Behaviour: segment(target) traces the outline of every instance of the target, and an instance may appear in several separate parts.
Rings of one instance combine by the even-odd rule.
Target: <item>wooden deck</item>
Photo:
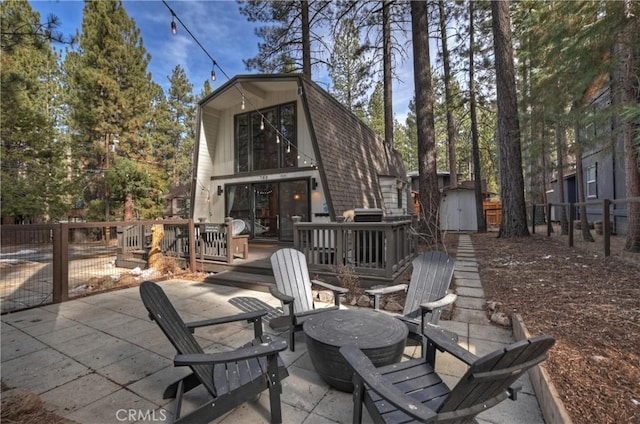
[[[292,243],[253,241],[249,241],[249,253],[247,259],[236,258],[231,264],[209,261],[197,261],[197,271],[201,271],[215,273],[205,278],[205,281],[214,284],[226,285],[265,292],[269,292],[269,287],[275,285],[275,281],[269,257],[277,250],[286,247],[293,247]],[[361,288],[371,288],[371,286],[396,284],[404,276],[400,274],[394,281],[370,276],[359,276]],[[309,264],[311,278],[320,280],[339,285],[335,271],[316,270]]]

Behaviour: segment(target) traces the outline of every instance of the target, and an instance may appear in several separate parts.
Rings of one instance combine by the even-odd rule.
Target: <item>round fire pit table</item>
[[[338,348],[348,345],[354,345],[361,349],[376,367],[399,362],[405,347],[408,330],[404,323],[383,313],[363,309],[361,310],[333,310],[311,316],[304,322],[303,327],[307,347],[312,363],[323,380],[336,389],[347,392],[353,392],[352,371],[340,353]]]

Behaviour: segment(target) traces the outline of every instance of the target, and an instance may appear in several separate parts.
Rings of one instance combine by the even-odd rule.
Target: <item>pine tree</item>
[[[27,2],[9,1],[0,4],[0,20],[2,28],[0,74],[1,108],[0,120],[2,200],[2,218],[4,223],[42,222],[52,219],[65,219],[70,208],[70,200],[66,194],[69,185],[64,164],[65,146],[58,129],[61,118],[61,105],[60,100],[61,84],[58,57],[50,45],[52,27],[49,22],[42,24],[38,13],[34,12]]]
[[[367,108],[367,121],[369,125],[380,138],[384,140],[384,113],[383,90],[383,84],[378,82],[369,100]]]
[[[329,74],[333,83],[332,95],[349,110],[362,116],[365,96],[370,88],[370,63],[364,56],[364,50],[360,45],[359,34],[352,20],[344,20],[340,25],[338,31],[335,36],[333,48],[329,64]]]
[[[331,6],[331,2],[319,1],[297,1],[277,2],[262,0],[250,0],[248,1],[239,1],[241,14],[245,15],[250,22],[261,22],[265,24],[255,30],[256,35],[263,41],[258,44],[259,51],[257,56],[244,61],[246,67],[250,70],[257,70],[265,73],[288,72],[301,72],[310,77],[314,65],[323,61],[320,56],[312,57],[312,45],[322,46],[318,50],[328,51],[322,38],[311,30],[317,26],[322,25]]]
[[[173,125],[173,130],[170,138],[169,149],[173,157],[165,157],[165,161],[172,161],[169,181],[174,185],[187,184],[190,180],[191,173],[192,153],[195,143],[195,109],[194,98],[192,92],[193,86],[188,80],[185,72],[178,64],[174,69],[169,80],[171,84],[168,95],[168,105],[170,109],[170,118]]]
[[[98,2],[89,1],[85,3],[81,33],[78,38],[78,50],[67,54],[64,65],[68,79],[68,103],[70,107],[74,157],[87,168],[109,172],[110,164],[123,157],[143,164],[149,154],[147,133],[152,103],[153,84],[147,69],[149,58],[134,22],[127,14],[120,1]],[[109,195],[108,177],[104,179],[105,219],[110,219],[110,202],[114,201],[116,206],[124,204],[126,198],[114,198]],[[124,212],[126,218],[133,218],[135,205],[128,201],[129,206]],[[120,140],[117,147],[111,145],[114,139]]]

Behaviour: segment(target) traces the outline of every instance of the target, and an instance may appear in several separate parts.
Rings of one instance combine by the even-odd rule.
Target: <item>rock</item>
[[[511,326],[509,317],[504,314],[505,313],[499,312],[494,312],[491,316],[491,321],[496,324],[502,326],[507,327]]]
[[[357,298],[356,305],[360,307],[370,307],[371,305],[371,301],[369,296],[367,295],[361,295]]]
[[[385,304],[384,309],[391,312],[402,312],[404,308],[404,306],[394,300],[390,300]]]
[[[332,292],[330,291],[318,291],[317,299],[321,302],[329,303],[333,303],[334,301],[334,297]]]
[[[496,311],[501,304],[500,302],[492,301],[488,301],[486,302],[488,310],[491,311]]]

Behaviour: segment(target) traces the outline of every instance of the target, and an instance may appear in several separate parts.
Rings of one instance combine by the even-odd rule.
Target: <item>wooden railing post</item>
[[[548,202],[546,209],[545,217],[547,222],[547,236],[550,236],[553,231],[551,219],[551,210],[552,204]]]
[[[390,278],[393,274],[393,268],[397,261],[397,251],[398,247],[393,224],[389,224],[385,229],[385,239],[382,244],[383,248],[383,252],[381,252],[383,259],[386,255],[385,268],[385,275]]]
[[[188,226],[188,235],[189,257],[189,267],[192,272],[196,272],[196,253],[195,230],[195,225],[193,219],[189,219]]]
[[[535,234],[535,221],[536,207],[535,203],[533,204],[532,205],[532,213],[531,217],[532,227],[532,234]]]
[[[293,232],[293,238],[294,248],[298,250],[300,250],[300,240],[299,227],[297,224],[301,222],[301,216],[292,216],[293,226],[294,231]]]
[[[610,205],[611,203],[609,199],[603,199],[603,226],[604,248],[604,254],[606,258],[611,255],[610,248],[610,237],[611,233],[610,216]]]
[[[59,303],[63,301],[62,276],[61,278],[62,272],[61,270],[63,265],[62,260],[62,253],[61,228],[62,224],[52,225],[53,239],[53,278],[52,297],[54,303]]]
[[[233,261],[234,255],[232,243],[233,231],[233,217],[226,217],[225,219],[226,231],[225,229],[226,244],[226,251],[227,263],[231,264]]]

